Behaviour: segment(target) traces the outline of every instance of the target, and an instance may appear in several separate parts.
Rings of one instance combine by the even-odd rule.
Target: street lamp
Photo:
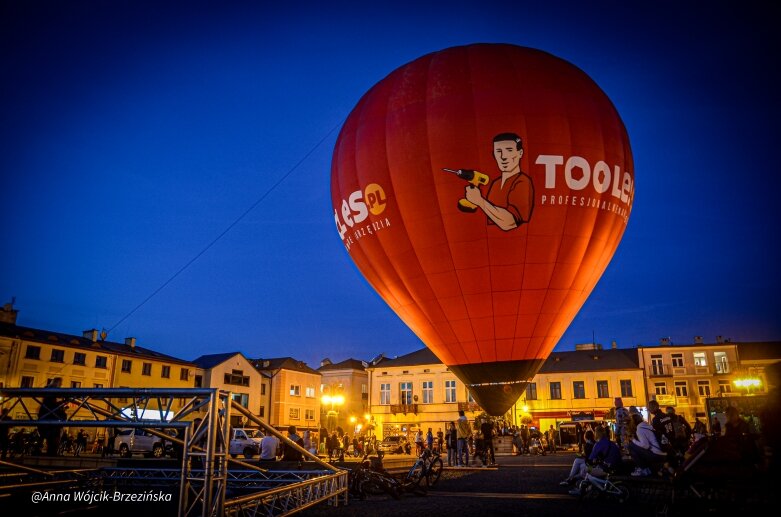
[[[322,404],[326,406],[330,406],[330,410],[327,412],[326,427],[329,432],[333,432],[337,426],[338,414],[338,407],[344,404],[345,400],[344,395],[336,395],[332,396],[326,395],[322,395],[321,400]]]

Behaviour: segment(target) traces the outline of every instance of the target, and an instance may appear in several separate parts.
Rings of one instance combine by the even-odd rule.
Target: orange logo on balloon
[[[384,191],[380,185],[373,183],[366,187],[364,195],[364,199],[372,215],[380,215],[385,209],[387,200]]]

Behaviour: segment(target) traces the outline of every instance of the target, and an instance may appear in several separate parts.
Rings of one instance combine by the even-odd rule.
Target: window
[[[714,352],[714,364],[716,373],[721,374],[729,373],[730,370],[726,352]]]
[[[684,367],[683,357],[683,353],[676,353],[671,355],[672,359],[672,366],[678,368]]]
[[[64,362],[64,350],[57,349],[53,349],[52,348],[50,361],[52,362],[56,362],[60,363]]]
[[[96,388],[102,388],[105,386],[101,383],[94,383],[93,387]]]
[[[732,392],[731,385],[731,384],[729,380],[719,380],[719,392],[723,394],[730,393]]]
[[[445,380],[445,403],[456,403],[456,380]]]
[[[695,366],[700,367],[706,367],[707,365],[707,361],[705,352],[694,352],[693,356],[694,358],[694,362]]]
[[[314,398],[315,396],[315,388],[313,387],[307,387],[306,390],[306,397],[310,398]]]
[[[246,408],[248,408],[249,402],[249,395],[247,394],[237,393],[233,393],[232,396],[233,401],[237,402],[238,403],[242,406]]]
[[[537,400],[537,394],[536,383],[532,382],[527,385],[526,390],[526,400]]]
[[[388,383],[381,383],[380,386],[380,405],[389,405],[391,398],[391,391],[390,393],[391,385]]]
[[[470,403],[475,403],[475,400],[470,392],[467,389],[467,402]]]
[[[170,378],[170,366],[166,365],[163,365],[161,371],[161,378]]]
[[[265,415],[265,408],[264,406],[260,406],[259,413],[259,417],[263,418]]]
[[[698,391],[699,395],[703,397],[708,397],[711,395],[710,388],[710,382],[707,380],[697,380]]]
[[[146,362],[142,364],[142,375],[148,376],[151,375],[152,364],[150,363],[146,363]]]
[[[550,390],[550,400],[558,400],[562,398],[561,389],[561,382],[551,382],[549,386]]]
[[[71,388],[80,388],[81,386],[81,382],[79,381],[71,381]]]
[[[261,395],[265,395],[266,393],[266,384],[264,383],[262,384],[261,385]]]
[[[41,349],[39,346],[27,345],[25,354],[25,358],[28,359],[40,359],[40,353]]]
[[[232,370],[231,373],[224,373],[224,384],[242,386],[248,387],[250,384],[250,377],[243,374],[243,370]]]
[[[661,382],[663,383],[655,383],[655,394],[658,395],[665,395],[667,394],[666,383]]]
[[[95,367],[98,368],[107,368],[107,357],[105,356],[96,356],[95,361]]]
[[[652,374],[657,376],[664,375],[664,370],[662,356],[660,355],[651,355],[652,370]]]
[[[33,388],[34,386],[34,377],[30,376],[22,376],[21,379],[20,387],[23,388]]]
[[[130,360],[122,360],[121,371],[123,372],[130,373],[131,371],[132,365],[132,361]]]
[[[675,381],[675,393],[677,397],[688,397],[688,389],[686,381]]]
[[[368,393],[367,388],[367,384],[365,383],[361,383],[361,393],[363,394]]]
[[[411,405],[413,400],[412,397],[412,382],[401,382],[400,385],[400,404],[407,405]]]
[[[74,355],[73,364],[76,365],[82,365],[82,366],[86,364],[86,354],[77,352]]]
[[[585,390],[584,381],[573,381],[573,399],[585,399]]]
[[[306,409],[305,412],[305,420],[314,420],[314,409]]]
[[[180,380],[185,381],[187,381],[189,378],[189,369],[185,368],[182,368],[180,371]]]
[[[604,380],[599,380],[596,382],[597,390],[597,398],[609,398],[609,394],[608,381]]]
[[[292,420],[299,420],[300,418],[300,408],[290,408],[289,413],[289,418]]]
[[[194,380],[194,387],[198,388],[203,387],[203,377],[200,375],[195,375]]]
[[[300,385],[290,385],[290,390],[289,392],[291,396],[300,396]]]
[[[422,384],[423,404],[429,404],[433,403],[433,381],[423,381]]]
[[[631,379],[624,379],[620,381],[620,388],[622,397],[633,397],[632,383]]]

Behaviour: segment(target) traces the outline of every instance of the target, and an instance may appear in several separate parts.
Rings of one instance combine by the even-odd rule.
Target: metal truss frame
[[[174,486],[179,483],[179,517],[260,516],[288,515],[324,501],[336,506],[341,502],[347,504],[347,471],[330,465],[293,442],[233,400],[230,392],[201,388],[158,389],[108,388],[83,389],[79,388],[0,388],[2,406],[22,413],[27,418],[9,421],[9,425],[27,427],[56,426],[145,428],[148,432],[179,445],[183,454],[181,470],[166,469],[104,468],[95,470],[45,471],[10,462],[0,462],[16,469],[21,473],[0,477],[0,494],[15,490],[79,484],[95,486],[110,483],[125,486]],[[233,409],[270,434],[275,435],[287,446],[298,450],[306,459],[316,462],[322,470],[272,471],[229,457],[229,421]],[[141,417],[146,409],[157,409],[168,421],[145,421]],[[228,486],[232,489],[255,492],[226,500]],[[172,410],[174,399],[184,399],[186,403],[177,411]],[[163,433],[166,428],[179,430],[179,438]],[[72,412],[64,418],[60,416],[67,407]],[[228,470],[228,464],[238,466],[243,470]],[[73,420],[76,415],[89,418],[84,420]]]

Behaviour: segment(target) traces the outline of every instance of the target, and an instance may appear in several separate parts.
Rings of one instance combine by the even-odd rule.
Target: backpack
[[[686,426],[682,423],[681,417],[676,415],[672,423],[674,432],[674,436],[676,440],[688,440],[688,435]]]

